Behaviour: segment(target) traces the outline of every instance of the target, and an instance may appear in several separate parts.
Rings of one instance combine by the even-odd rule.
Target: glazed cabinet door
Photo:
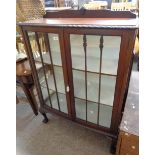
[[[113,111],[114,109],[114,105],[116,85],[118,73],[118,68],[120,53],[122,37],[120,32],[115,34],[116,35],[111,35],[112,32],[108,31],[96,30],[78,30],[68,29],[65,34],[66,45],[66,49],[68,60],[68,64],[71,91],[70,95],[72,96],[72,102],[74,105],[72,108],[74,115],[75,120],[84,124],[92,126],[98,129],[105,129],[110,131],[112,123],[112,117],[114,117]]]
[[[66,91],[67,84],[67,80],[65,68],[65,60],[63,56],[63,48],[61,44],[62,38],[62,34],[56,31],[57,32],[50,32],[49,33],[47,29],[43,30],[48,32],[34,32],[30,30],[24,33],[27,35],[27,44],[29,47],[29,54],[31,61],[32,66],[34,70],[35,76],[35,80],[37,84],[38,94],[39,92],[39,97],[41,101],[41,108],[44,107],[51,109],[57,112],[62,113],[67,116],[69,115],[69,109],[67,101],[68,99]]]

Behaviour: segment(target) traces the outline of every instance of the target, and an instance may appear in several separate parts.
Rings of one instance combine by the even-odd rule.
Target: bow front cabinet
[[[52,113],[52,112],[65,117],[73,121],[101,132],[115,139],[117,135],[122,113],[124,94],[128,83],[131,67],[135,39],[137,31],[137,22],[136,18],[80,18],[63,18],[45,18],[24,22],[19,24],[21,27],[23,38],[33,74],[34,80],[37,90],[40,102],[40,107],[39,111],[43,114],[45,123],[49,121],[45,113]],[[42,67],[39,71],[36,69],[39,61]]]

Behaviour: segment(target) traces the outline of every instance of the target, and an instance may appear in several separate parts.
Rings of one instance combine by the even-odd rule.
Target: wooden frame
[[[36,85],[41,105],[39,110],[42,114],[43,113],[47,112],[49,108],[45,105],[42,94],[38,78],[37,71],[35,65],[34,59],[33,58],[32,51],[28,36],[27,31],[37,32],[50,33],[54,33],[58,34],[60,42],[61,45],[63,41],[63,31],[57,28],[52,29],[48,28],[44,28],[30,27],[29,26],[22,29],[23,31],[25,45],[27,46],[27,49],[29,49],[28,56],[31,61],[32,70],[34,74],[34,78],[36,79],[35,84]],[[68,83],[67,75],[66,71],[66,67],[65,56],[64,47],[62,46],[60,46],[61,50],[61,56],[62,64],[64,79],[65,88],[67,87]],[[69,95],[65,89],[67,100],[68,108],[68,117],[71,119],[71,113],[70,102]],[[60,114],[64,112],[61,112],[60,112],[54,109],[51,110],[51,111],[61,115],[67,117],[67,115],[64,113],[65,114]]]
[[[116,27],[110,26],[96,27],[95,23],[95,19],[92,24],[88,26],[80,22],[80,18],[86,18],[91,16],[94,17],[91,13],[92,9],[90,12],[86,11],[87,12],[81,15],[79,11],[69,17],[73,17],[78,18],[77,21],[79,21],[80,25],[74,25],[70,24],[66,25],[49,25],[45,21],[41,26],[37,26],[37,23],[33,24],[33,22],[21,24],[23,36],[24,41],[30,62],[33,73],[35,85],[36,85],[38,93],[41,106],[39,110],[43,115],[45,124],[48,120],[45,113],[49,112],[49,113],[53,112],[85,126],[96,130],[97,131],[109,136],[113,138],[113,142],[116,143],[116,139],[118,135],[118,129],[121,119],[123,106],[123,102],[125,91],[127,88],[130,74],[131,70],[131,66],[133,54],[134,43],[137,31],[137,27],[132,25],[127,25],[121,27],[120,28],[118,24]],[[112,113],[111,124],[110,128],[105,127],[89,122],[76,118],[75,106],[74,95],[73,76],[72,71],[72,64],[70,42],[70,34],[94,35],[105,36],[121,36],[121,41],[119,57],[115,89],[113,106]],[[48,33],[53,33],[58,34],[60,47],[63,73],[64,79],[66,99],[67,99],[68,114],[65,113],[59,110],[53,109],[46,105],[44,101],[40,86],[33,56],[32,51],[27,32],[30,31],[37,33],[39,32],[47,34]],[[101,10],[103,12],[107,12],[103,15],[99,15],[101,11],[97,11],[96,15],[100,18],[103,16],[103,18],[118,18],[119,12],[116,16],[113,11],[109,16],[108,12]],[[125,12],[120,18],[134,18],[135,16],[130,13]],[[51,17],[56,18],[56,15],[57,14],[47,14],[44,18]],[[63,19],[67,16],[61,14],[65,12],[66,11],[61,11],[57,16],[58,17],[62,16]],[[103,47],[102,38],[101,36],[100,45],[100,51]],[[87,42],[86,44],[85,39],[83,43],[86,47]],[[70,90],[68,93],[67,86],[69,86]],[[66,12],[71,12],[67,9]]]
[[[122,40],[121,43],[119,61],[118,65],[117,78],[115,90],[115,93],[113,110],[112,121],[110,129],[111,134],[112,133],[117,133],[118,131],[117,129],[120,122],[121,116],[121,109],[123,101],[123,95],[125,90],[128,74],[129,65],[130,65],[132,58],[132,48],[127,47],[130,46],[132,46],[135,36],[135,32],[131,30],[129,36],[129,31],[123,30],[108,30],[86,29],[82,28],[84,29],[69,28],[66,28],[65,32],[64,33],[65,40],[66,56],[67,63],[68,69],[69,83],[71,84],[70,87],[72,91],[70,92],[71,100],[72,103],[75,103],[73,96],[74,92],[73,80],[72,69],[71,50],[69,44],[70,46],[70,42],[69,35],[72,34],[84,34],[95,35],[114,36],[121,36]],[[75,118],[75,106],[73,107],[72,105],[72,110],[74,113],[74,120]],[[125,65],[123,66],[120,64],[126,64],[126,67]],[[127,52],[126,49],[129,49]],[[122,79],[123,76],[123,81]]]
[[[82,10],[66,10],[51,12],[52,11],[47,11],[45,15],[44,14],[44,18],[136,18],[136,15],[132,13],[129,11],[119,11],[103,10],[88,10],[84,9]]]

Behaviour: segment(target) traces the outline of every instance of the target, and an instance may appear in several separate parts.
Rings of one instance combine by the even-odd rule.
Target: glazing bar
[[[85,86],[86,100],[86,122],[87,120],[87,40],[86,35],[83,35],[83,44],[85,55]]]
[[[44,37],[45,35],[45,44],[46,48],[49,52],[50,59],[51,63],[51,67],[53,74],[54,82],[56,93],[58,105],[59,111],[61,111],[60,106],[58,94],[56,82],[55,73],[53,65],[53,61],[51,53],[50,45],[48,35],[48,33],[45,33]]]
[[[100,101],[101,87],[101,76],[102,62],[102,58],[103,44],[103,36],[100,37],[100,42],[99,46],[100,50],[100,60],[99,73],[99,87],[98,100],[98,112],[97,123],[99,126],[99,120],[100,106]]]
[[[40,55],[43,68],[44,76],[45,76],[45,80],[47,88],[49,98],[51,107],[52,107],[52,103],[50,95],[49,88],[48,84],[45,70],[44,65],[43,59],[41,51],[41,48],[39,42],[38,34],[39,33],[35,32],[35,36],[38,48],[38,50]]]

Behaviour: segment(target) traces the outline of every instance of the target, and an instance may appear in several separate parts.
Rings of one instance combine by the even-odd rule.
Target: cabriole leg
[[[42,122],[45,123],[49,122],[48,121],[48,119],[46,113],[42,113],[42,114],[44,118]]]
[[[115,154],[116,150],[117,139],[112,139],[110,151],[112,154]]]

